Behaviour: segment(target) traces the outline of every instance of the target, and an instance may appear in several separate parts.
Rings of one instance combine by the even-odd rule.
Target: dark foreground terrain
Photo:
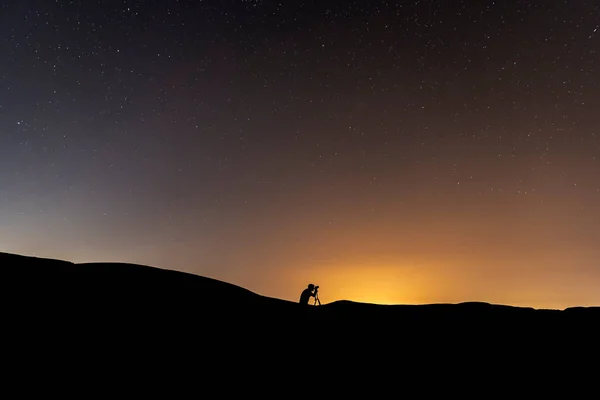
[[[420,398],[443,388],[440,379],[450,379],[454,386],[445,388],[445,393],[475,391],[478,398],[496,397],[493,393],[524,384],[539,386],[537,390],[546,390],[566,382],[566,374],[576,375],[580,381],[576,388],[596,381],[599,372],[600,308],[571,308],[564,310],[542,310],[476,303],[405,306],[385,306],[341,301],[314,307],[262,296],[234,285],[199,276],[145,266],[111,263],[74,264],[69,262],[0,253],[1,279],[3,290],[4,363],[19,377],[41,376],[50,379],[53,385],[69,387],[86,381],[101,391],[120,383],[138,382],[138,389],[146,391],[169,376],[177,376],[185,387],[218,387],[220,397],[251,390],[249,385],[259,392],[278,392],[277,398],[313,395],[316,385],[345,397],[364,385],[376,390],[385,386],[406,394],[405,390],[420,390]]]

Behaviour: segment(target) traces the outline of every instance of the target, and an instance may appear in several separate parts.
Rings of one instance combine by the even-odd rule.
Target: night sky
[[[234,283],[261,294],[296,301],[308,283],[320,284],[323,303],[339,299],[404,304],[475,301],[548,308],[600,304],[600,5],[594,1],[352,1],[348,0],[280,1],[257,0],[199,1],[93,1],[5,0],[0,11],[0,251],[83,262],[102,261],[131,262],[194,273]]]

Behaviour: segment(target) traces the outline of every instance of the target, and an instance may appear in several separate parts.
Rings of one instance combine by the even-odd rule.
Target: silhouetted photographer
[[[308,303],[310,299],[310,297],[314,297],[315,299],[315,306],[317,303],[320,305],[320,301],[318,297],[318,292],[319,286],[316,286],[312,284],[309,284],[307,288],[302,291],[300,298],[300,304],[303,304],[308,305]]]

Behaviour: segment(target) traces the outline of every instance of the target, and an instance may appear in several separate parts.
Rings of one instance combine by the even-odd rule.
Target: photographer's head
[[[308,285],[308,289],[312,291],[315,287],[315,285],[313,285],[312,283]]]

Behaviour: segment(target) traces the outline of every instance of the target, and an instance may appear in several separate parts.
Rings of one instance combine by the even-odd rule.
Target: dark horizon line
[[[261,297],[292,303],[294,301],[263,295],[237,284],[189,272],[175,270],[149,265],[115,261],[74,262],[62,259],[53,258],[0,251],[0,257],[17,257],[44,261],[68,263],[74,265],[98,265],[129,266],[168,272],[180,275],[186,275],[192,277],[199,277],[239,288]],[[394,307],[411,308],[416,307],[471,306],[480,305],[478,306],[501,307],[526,310],[547,311],[563,311],[573,309],[577,309],[600,308],[600,306],[576,306],[566,307],[562,309],[556,308],[537,308],[533,307],[491,303],[483,301],[469,300],[456,303],[434,303],[412,304],[388,304],[363,302],[345,299],[341,299],[327,303],[323,303],[323,306],[330,305],[354,304],[362,306]]]

